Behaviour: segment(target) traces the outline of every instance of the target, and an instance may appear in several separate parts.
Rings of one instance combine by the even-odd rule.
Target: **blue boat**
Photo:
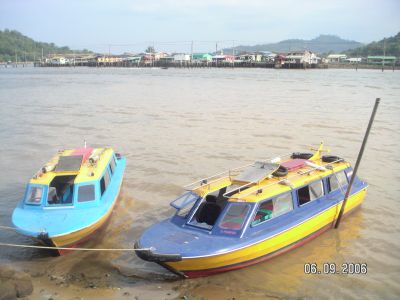
[[[349,162],[335,156],[322,156],[323,145],[314,153],[294,153],[288,158],[282,157],[266,161],[260,161],[204,179],[187,186],[188,191],[170,204],[177,211],[173,216],[152,226],[146,230],[135,244],[137,256],[145,260],[155,262],[179,275],[190,278],[210,275],[237,269],[261,262],[300,246],[323,233],[334,225],[344,200],[344,192],[348,186],[353,170]],[[344,211],[346,215],[358,208],[365,198],[368,184],[357,177],[352,186],[351,193]]]
[[[12,222],[19,233],[34,239],[47,246],[67,248],[75,247],[89,238],[105,225],[110,217],[117,200],[122,182],[126,163],[126,158],[116,153],[110,148],[85,148],[60,151],[32,177],[27,185],[24,196],[15,209],[12,216]],[[58,253],[63,254],[69,250],[58,249]]]

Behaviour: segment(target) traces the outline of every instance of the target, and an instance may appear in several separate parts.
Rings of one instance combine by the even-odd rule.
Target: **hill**
[[[19,61],[25,60],[25,55],[27,61],[33,61],[35,57],[37,59],[42,56],[42,48],[44,56],[50,53],[64,54],[74,52],[70,48],[66,47],[57,47],[54,43],[50,43],[38,42],[24,35],[17,31],[5,29],[4,31],[0,31],[0,61],[15,61],[16,53]],[[77,53],[89,53],[88,49],[81,51],[75,51]]]
[[[383,55],[384,43],[385,45],[385,56],[393,56],[400,57],[400,32],[395,35],[395,36],[372,42],[364,46],[354,49],[343,52],[349,56],[361,56],[363,57],[377,55]]]
[[[347,40],[341,38],[337,36],[331,35],[321,35],[311,40],[295,39],[290,39],[281,41],[277,43],[263,44],[256,45],[252,46],[241,46],[235,47],[235,52],[256,51],[286,52],[292,51],[299,50],[310,50],[317,53],[340,52],[350,49],[361,47],[363,44],[355,41]],[[227,53],[232,52],[232,48],[228,48],[223,50],[227,52]]]

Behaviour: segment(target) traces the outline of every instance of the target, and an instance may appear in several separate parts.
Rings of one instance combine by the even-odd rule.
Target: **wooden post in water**
[[[356,176],[361,159],[367,142],[368,138],[375,116],[378,106],[380,102],[380,98],[377,98],[372,112],[366,132],[360,149],[354,169],[349,183],[348,188],[345,194],[342,206],[335,224],[335,228],[336,230],[339,226],[340,222],[343,215],[348,198],[351,191],[352,185]]]

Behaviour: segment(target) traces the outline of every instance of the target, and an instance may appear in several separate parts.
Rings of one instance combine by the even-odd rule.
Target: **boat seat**
[[[206,201],[201,204],[199,208],[199,212],[196,216],[196,221],[200,223],[205,223],[212,226],[214,225],[217,219],[220,214],[221,210],[220,206],[216,204],[217,198],[216,196],[212,195],[207,195],[205,200]]]
[[[59,198],[57,194],[57,191],[55,187],[49,187],[48,196],[48,200],[46,201],[50,204],[55,204],[59,203],[60,199],[59,201]]]

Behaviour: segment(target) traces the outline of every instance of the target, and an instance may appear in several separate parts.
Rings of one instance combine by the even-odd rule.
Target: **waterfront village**
[[[164,68],[173,67],[249,67],[284,68],[327,68],[328,66],[339,67],[358,67],[379,68],[385,66],[389,68],[397,69],[400,65],[400,61],[395,56],[378,56],[356,57],[349,57],[345,54],[329,54],[324,56],[320,56],[311,51],[304,50],[302,51],[294,51],[286,53],[275,53],[267,51],[247,52],[243,52],[226,54],[222,51],[211,53],[171,53],[150,51],[136,54],[126,53],[120,55],[106,54],[95,54],[91,53],[79,54],[75,53],[67,54],[50,54],[35,61],[33,65],[43,67],[81,66],[98,67],[160,67]],[[8,62],[8,66],[14,63]]]

